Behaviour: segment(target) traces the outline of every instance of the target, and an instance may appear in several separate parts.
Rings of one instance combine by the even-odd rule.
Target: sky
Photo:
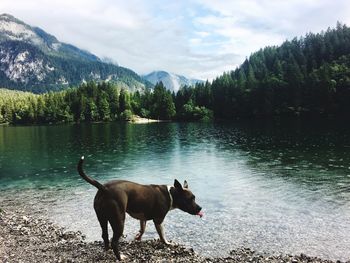
[[[350,1],[344,0],[206,0],[79,0],[0,0],[0,13],[8,13],[33,26],[38,26],[62,41],[86,50],[102,58],[108,58],[122,66],[130,68],[140,74],[146,74],[155,70],[163,70],[193,78],[211,80],[225,71],[233,70],[243,62],[252,53],[266,46],[279,45],[285,40],[302,36],[309,32],[320,32],[336,25],[337,21],[350,25]]]

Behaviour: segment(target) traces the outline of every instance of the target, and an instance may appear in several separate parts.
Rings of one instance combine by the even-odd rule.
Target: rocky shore
[[[28,211],[7,209],[5,211],[0,209],[0,262],[84,262],[116,262],[114,255],[112,251],[104,252],[102,242],[85,242],[82,233],[76,232],[66,231],[62,228],[37,215],[30,215]],[[192,249],[176,244],[169,246],[163,244],[156,240],[147,240],[139,242],[136,241],[132,242],[121,241],[121,252],[128,257],[124,262],[274,262],[278,263],[289,262],[293,263],[302,262],[332,262],[332,261],[309,257],[303,254],[298,256],[286,255],[267,255],[255,252],[247,248],[242,248],[231,251],[230,255],[224,258],[206,258],[195,253]]]

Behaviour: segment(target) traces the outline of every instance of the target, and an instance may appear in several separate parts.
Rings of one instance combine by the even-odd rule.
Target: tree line
[[[177,115],[173,95],[166,89],[162,83],[158,83],[152,91],[147,89],[142,95],[139,91],[132,93],[116,84],[104,82],[99,83],[91,82],[83,84],[76,88],[72,88],[58,92],[52,92],[41,94],[35,94],[27,92],[0,89],[0,123],[23,124],[55,123],[66,122],[89,122],[123,120],[131,120],[135,114],[145,118],[149,118],[163,120],[169,120],[176,119]],[[201,114],[201,108],[190,105],[193,109],[196,115]]]
[[[338,23],[336,28],[316,34],[310,33],[303,37],[286,41],[280,46],[265,47],[249,56],[241,66],[232,71],[224,73],[211,82],[198,83],[193,86],[184,86],[176,93],[170,93],[161,82],[152,89],[147,89],[141,93],[137,91],[132,93],[115,84],[103,82],[99,83],[90,82],[59,92],[51,92],[38,95],[0,90],[0,122],[19,123],[34,123],[127,120],[131,119],[133,114],[148,118],[167,120],[200,121],[198,120],[249,118],[270,118],[276,116],[350,116],[350,28],[345,25]]]

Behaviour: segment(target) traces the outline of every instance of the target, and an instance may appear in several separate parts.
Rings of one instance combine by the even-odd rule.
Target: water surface
[[[187,180],[205,214],[204,218],[200,219],[177,210],[170,211],[164,222],[168,239],[193,247],[197,252],[212,256],[227,255],[229,250],[243,246],[271,253],[306,253],[312,256],[344,260],[350,260],[350,135],[348,126],[336,122],[310,123],[298,121],[278,123],[254,122],[226,123],[178,123],[124,124],[119,123],[17,127],[0,127],[0,203],[6,205],[26,206],[47,216],[55,222],[72,230],[81,230],[89,240],[100,240],[100,228],[92,207],[96,189],[81,179],[76,172],[76,164],[81,155],[86,155],[85,168],[88,174],[101,182],[113,179],[126,179],[142,183],[171,184],[174,179]],[[125,233],[129,239],[136,235],[139,225],[136,220],[127,217]],[[158,238],[153,223],[148,222],[145,238]]]

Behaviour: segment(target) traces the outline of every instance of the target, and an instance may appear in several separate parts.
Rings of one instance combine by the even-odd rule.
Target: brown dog
[[[162,223],[169,210],[176,208],[191,214],[202,216],[201,207],[195,201],[195,197],[192,192],[188,189],[188,185],[185,180],[183,187],[175,178],[174,186],[158,185],[143,185],[127,181],[117,180],[109,182],[104,185],[89,177],[85,174],[82,168],[84,157],[81,157],[78,166],[78,171],[81,177],[88,182],[98,188],[94,201],[94,208],[98,219],[102,229],[102,237],[104,241],[105,249],[109,249],[108,229],[107,224],[110,223],[113,231],[112,248],[117,259],[122,260],[119,250],[118,245],[119,238],[123,235],[125,217],[126,213],[136,219],[140,220],[140,230],[135,239],[140,240],[145,230],[147,220],[153,220],[161,241],[167,244],[169,244],[165,238]]]

